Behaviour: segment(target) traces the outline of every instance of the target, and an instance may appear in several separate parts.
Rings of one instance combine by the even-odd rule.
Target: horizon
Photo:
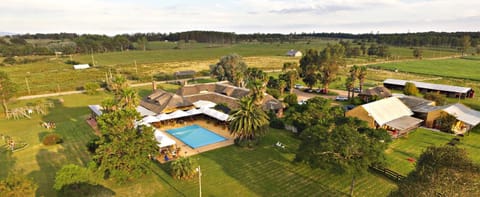
[[[295,33],[299,34],[316,32],[361,34],[376,33],[385,34],[402,33],[439,32],[479,32],[480,21],[479,2],[473,1],[423,0],[419,1],[407,0],[383,0],[379,1],[369,0],[328,0],[319,2],[308,0],[248,0],[230,1],[208,0],[200,2],[192,1],[170,2],[147,0],[107,0],[63,1],[47,0],[39,2],[32,0],[24,0],[19,3],[15,0],[6,0],[0,7],[0,32],[8,32],[19,34],[74,32],[78,34],[102,34],[106,35],[131,34],[142,32],[153,32],[158,33],[181,32],[198,30],[205,31],[233,32],[237,34],[270,33],[277,33],[284,34]]]

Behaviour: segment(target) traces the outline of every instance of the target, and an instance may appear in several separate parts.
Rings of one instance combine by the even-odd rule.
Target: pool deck
[[[158,128],[161,132],[168,136],[176,142],[176,147],[181,148],[180,152],[180,156],[190,156],[198,154],[204,152],[227,146],[234,144],[234,137],[229,133],[228,128],[226,128],[222,125],[217,125],[213,122],[209,122],[208,124],[206,120],[194,120],[192,121],[188,121],[183,124],[170,125],[166,126],[162,126]],[[200,147],[195,149],[192,148],[167,132],[166,130],[183,127],[193,125],[195,124],[198,125],[215,133],[227,139],[227,140]],[[164,158],[160,156],[156,159],[162,163],[166,163],[165,162]]]

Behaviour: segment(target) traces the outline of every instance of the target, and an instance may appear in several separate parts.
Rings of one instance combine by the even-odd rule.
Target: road
[[[336,96],[334,95],[328,95],[313,93],[304,92],[303,90],[295,89],[292,91],[297,95],[297,99],[299,102],[303,100],[307,100],[311,98],[319,96],[325,98],[334,100]],[[343,96],[347,97],[348,92],[343,90],[330,89],[328,90],[334,92],[338,93],[338,96]]]

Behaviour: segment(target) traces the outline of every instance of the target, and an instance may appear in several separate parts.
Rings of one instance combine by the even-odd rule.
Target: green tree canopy
[[[443,94],[438,93],[434,92],[429,92],[424,95],[424,98],[428,100],[435,101],[436,105],[438,106],[442,106],[447,104],[446,96]]]
[[[14,96],[17,91],[17,87],[15,83],[13,83],[6,72],[2,71],[0,71],[0,98],[2,102],[2,105],[6,114],[7,110],[8,112],[8,108],[7,104],[10,99],[14,97]]]
[[[95,174],[90,170],[86,168],[82,167],[72,164],[67,164],[69,165],[65,165],[56,173],[55,180],[54,189],[58,191],[62,189],[65,186],[69,185],[73,185],[83,183],[88,183],[94,185],[98,184],[97,183],[97,179]]]
[[[345,54],[345,49],[342,45],[338,44],[332,45],[328,44],[326,48],[320,53],[321,66],[319,68],[319,80],[323,87],[323,88],[327,94],[330,83],[337,80],[337,74],[340,67],[346,65],[344,58]]]
[[[218,63],[210,66],[210,70],[212,75],[216,77],[220,81],[227,80],[239,87],[245,87],[245,81],[247,69],[247,64],[243,61],[242,57],[236,54],[229,54],[231,55],[224,56],[220,59]]]
[[[38,187],[39,186],[35,183],[34,183],[32,179],[28,178],[20,172],[16,171],[10,171],[8,175],[5,180],[0,180],[0,197],[18,197],[35,196],[35,193]]]
[[[320,168],[330,170],[334,172],[348,174],[352,176],[350,195],[353,196],[353,191],[355,182],[355,177],[363,174],[367,172],[369,166],[383,164],[385,157],[383,156],[384,151],[387,147],[386,142],[389,141],[389,136],[385,130],[375,130],[366,127],[366,123],[360,120],[353,118],[338,117],[328,123],[330,124],[316,124],[304,130],[300,136],[302,141],[296,154],[295,161],[304,162],[315,168]],[[374,134],[378,132],[382,132],[385,134]]]
[[[418,59],[422,59],[423,57],[423,49],[421,48],[414,48],[413,52],[413,56]]]
[[[480,196],[480,167],[472,162],[465,150],[456,147],[448,146],[435,147],[428,147],[418,160],[414,171],[409,174],[399,185],[399,189],[391,196],[476,196]]]
[[[419,91],[414,83],[411,82],[407,82],[406,81],[405,86],[403,91],[405,95],[410,95],[415,96],[419,94]]]
[[[170,166],[172,175],[175,179],[190,179],[194,177],[197,172],[196,171],[196,167],[198,166],[194,161],[194,160],[189,157],[181,157],[171,162]]]

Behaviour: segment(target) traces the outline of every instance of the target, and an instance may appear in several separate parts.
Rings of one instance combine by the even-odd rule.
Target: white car
[[[295,84],[294,87],[296,89],[301,89],[305,87],[299,84]]]
[[[347,97],[343,96],[336,96],[335,100],[338,101],[346,101],[349,99]]]

